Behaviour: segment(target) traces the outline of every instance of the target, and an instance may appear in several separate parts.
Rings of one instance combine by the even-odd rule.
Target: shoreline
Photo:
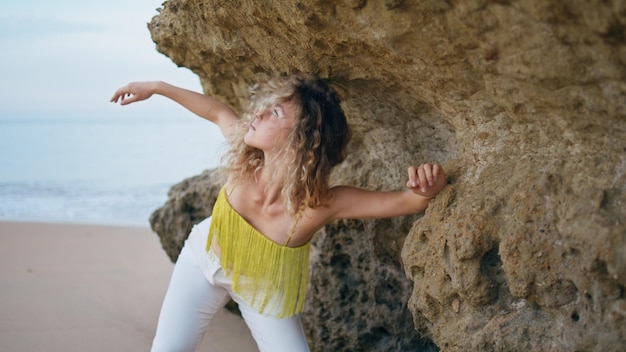
[[[0,317],[0,351],[20,351],[149,351],[160,308],[174,266],[161,246],[158,237],[149,227],[71,223],[6,221],[0,219]],[[235,351],[256,351],[256,345],[242,319],[223,309],[211,323],[199,350],[212,352]]]
[[[146,229],[152,232],[149,220],[146,220],[145,224],[140,224],[139,222],[133,223],[129,223],[96,222],[84,221],[85,222],[56,219],[34,218],[0,218],[0,224],[25,225],[33,224],[34,225],[50,225],[55,226],[59,225],[64,226],[76,226],[121,228]]]

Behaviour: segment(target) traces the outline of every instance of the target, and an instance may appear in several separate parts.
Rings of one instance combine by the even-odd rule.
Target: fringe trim
[[[214,207],[207,245],[207,252],[211,249],[214,239],[219,247],[219,259],[225,274],[231,278],[233,291],[262,314],[269,314],[279,318],[285,318],[301,312],[304,306],[307,280],[310,249],[310,243],[295,248],[277,244],[265,236],[251,225],[233,209],[226,198],[225,187],[221,189]]]

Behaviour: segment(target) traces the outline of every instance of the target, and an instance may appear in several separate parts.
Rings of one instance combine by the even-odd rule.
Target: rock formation
[[[407,165],[428,161],[444,162],[450,183],[422,216],[372,221],[341,221],[329,225],[315,238],[307,306],[303,319],[314,351],[526,351],[623,351],[626,341],[626,4],[622,1],[454,0],[336,0],[332,1],[168,0],[148,25],[159,51],[198,75],[206,93],[224,99],[237,109],[247,105],[247,87],[276,73],[307,71],[328,79],[340,95],[355,136],[350,146],[350,156],[335,172],[333,182],[373,189],[402,189]],[[192,223],[209,214],[219,184],[211,171],[173,187],[168,203],[150,219],[173,261]]]

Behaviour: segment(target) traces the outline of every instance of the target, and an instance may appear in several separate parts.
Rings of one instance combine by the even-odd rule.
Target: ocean
[[[204,170],[218,166],[222,154],[225,150],[225,143],[217,127],[199,117],[140,117],[136,118],[103,116],[73,117],[26,117],[14,118],[3,116],[0,120],[0,220],[97,224],[148,227],[150,214],[165,203],[170,187],[186,178],[199,174]]]

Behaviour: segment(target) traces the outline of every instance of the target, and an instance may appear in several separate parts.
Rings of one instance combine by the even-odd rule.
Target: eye
[[[284,108],[279,104],[272,106],[272,115],[278,118],[284,118]]]

